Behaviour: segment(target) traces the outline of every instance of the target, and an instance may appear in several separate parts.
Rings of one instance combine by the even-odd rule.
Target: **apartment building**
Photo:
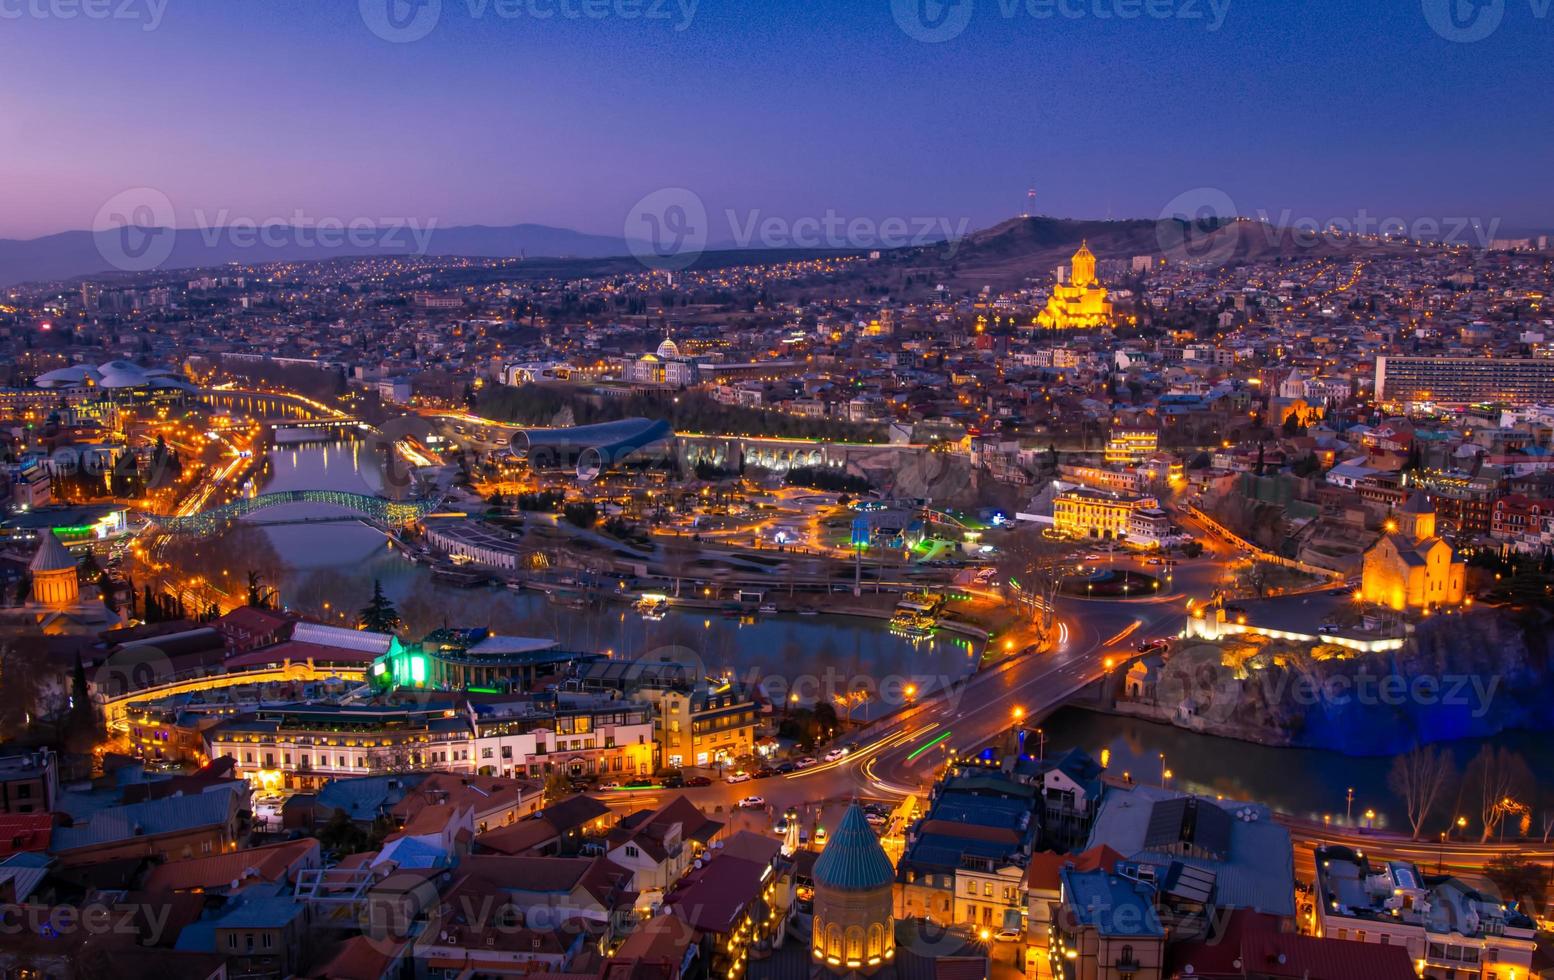
[[[1320,936],[1406,948],[1420,976],[1434,980],[1520,980],[1529,976],[1535,947],[1536,924],[1529,917],[1453,877],[1427,877],[1416,865],[1403,861],[1373,862],[1362,853],[1340,845],[1315,848],[1317,921]]]

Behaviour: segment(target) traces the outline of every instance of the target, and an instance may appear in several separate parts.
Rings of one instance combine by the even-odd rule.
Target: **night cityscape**
[[[0,423],[0,980],[485,980],[546,974],[561,980],[1535,980],[1554,977],[1554,131],[1547,0],[868,0],[803,4],[792,0],[0,0]]]

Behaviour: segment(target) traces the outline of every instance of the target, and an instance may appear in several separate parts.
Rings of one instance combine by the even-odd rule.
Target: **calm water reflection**
[[[981,645],[954,635],[916,641],[890,633],[884,623],[848,617],[766,616],[747,620],[711,612],[670,613],[662,622],[645,622],[633,611],[618,604],[583,610],[559,607],[538,593],[486,588],[459,589],[434,580],[427,568],[406,562],[373,528],[354,523],[267,526],[264,531],[287,566],[280,587],[288,602],[315,609],[325,597],[340,617],[364,603],[376,578],[414,626],[430,612],[441,620],[428,625],[489,625],[501,633],[553,637],[572,650],[606,651],[618,658],[684,657],[669,647],[689,649],[714,671],[733,669],[742,677],[780,677],[779,696],[796,682],[806,702],[815,692],[855,690],[859,678],[901,677],[926,693],[944,678],[957,678],[975,670]],[[373,493],[383,484],[376,462],[361,443],[341,442],[274,449],[270,455],[271,472],[262,490],[334,489]],[[296,504],[265,511],[260,519],[270,520],[331,515],[341,511],[326,505]],[[853,710],[860,721],[879,711],[878,704],[864,703]]]
[[[1281,811],[1310,820],[1345,821],[1347,788],[1354,787],[1353,822],[1363,826],[1367,809],[1375,811],[1374,827],[1407,830],[1403,808],[1386,787],[1392,757],[1351,757],[1328,751],[1271,747],[1184,731],[1174,727],[1067,707],[1043,723],[1049,756],[1078,746],[1099,759],[1103,749],[1110,752],[1110,772],[1116,776],[1128,771],[1137,782],[1159,785],[1162,764],[1173,773],[1169,785],[1183,791],[1263,802]],[[1453,753],[1460,773],[1484,744],[1506,747],[1524,756],[1536,778],[1554,771],[1554,754],[1545,735],[1513,731],[1491,739],[1462,740],[1442,745]],[[1472,789],[1464,789],[1461,799],[1449,798],[1424,835],[1432,838],[1460,812],[1477,825],[1477,800]]]

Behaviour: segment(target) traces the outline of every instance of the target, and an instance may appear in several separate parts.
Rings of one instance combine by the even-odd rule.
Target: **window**
[[[983,882],[983,896],[987,898],[992,898],[994,894],[994,885],[990,882]]]
[[[972,881],[968,881],[967,886],[967,895],[976,895],[976,882]]]
[[[638,849],[635,845],[628,845],[624,848],[624,852],[627,857],[634,858],[638,857],[640,853]]]
[[[864,936],[863,929],[858,926],[852,926],[847,929],[846,936],[846,953],[848,960],[861,960],[863,953]]]

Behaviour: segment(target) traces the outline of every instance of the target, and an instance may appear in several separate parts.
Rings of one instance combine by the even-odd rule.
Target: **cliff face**
[[[1425,619],[1401,650],[1367,655],[1324,644],[1313,647],[1244,637],[1224,643],[1192,643],[1174,652],[1161,669],[1153,708],[1139,712],[1198,731],[1267,743],[1327,749],[1360,756],[1399,753],[1418,743],[1492,735],[1508,729],[1554,730],[1554,638],[1545,626],[1523,622],[1499,610],[1481,609],[1464,614]]]

